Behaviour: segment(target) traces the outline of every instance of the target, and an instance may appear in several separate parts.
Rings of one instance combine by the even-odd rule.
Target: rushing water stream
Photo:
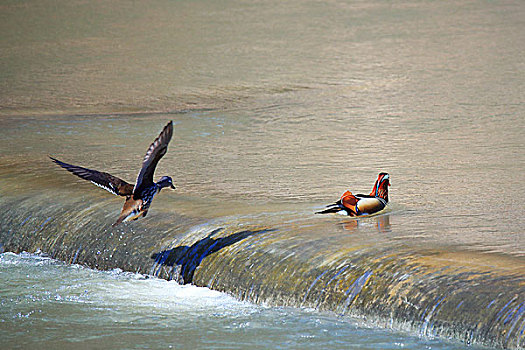
[[[175,283],[123,272],[119,270],[100,272],[83,268],[77,265],[68,266],[46,258],[24,254],[17,256],[6,253],[0,255],[0,282],[9,288],[0,289],[2,312],[0,318],[0,330],[3,344],[11,348],[31,348],[37,346],[50,349],[75,348],[179,349],[183,348],[238,349],[252,348],[259,349],[277,348],[330,349],[463,349],[460,344],[420,338],[399,333],[367,328],[363,321],[353,321],[310,310],[300,310],[288,308],[271,308],[238,301],[222,293],[189,285],[181,286]]]
[[[525,6],[519,1],[487,2],[275,1],[163,1],[142,3],[62,1],[26,1],[0,4],[0,190],[0,250],[7,252],[41,252],[73,266],[37,255],[1,254],[0,331],[15,346],[25,347],[45,341],[49,348],[69,347],[76,342],[85,346],[128,347],[187,347],[245,348],[298,347],[349,348],[456,348],[459,342],[509,348],[524,348],[525,334],[524,163]],[[156,197],[146,219],[112,228],[123,201],[52,164],[49,155],[69,163],[106,171],[133,183],[146,149],[169,119],[174,121],[174,135],[168,151],[157,168],[156,177],[171,175],[178,189],[166,189]],[[381,170],[391,174],[390,203],[385,212],[361,219],[313,214],[338,198],[343,192],[368,193]]]

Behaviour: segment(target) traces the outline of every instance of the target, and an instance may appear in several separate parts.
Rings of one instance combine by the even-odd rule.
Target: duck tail
[[[334,213],[338,212],[342,210],[341,206],[337,203],[333,203],[335,204],[328,205],[324,210],[322,210],[314,213],[317,214],[325,214]]]
[[[117,221],[110,226],[114,227],[122,223],[125,217],[121,216],[122,217],[119,217]]]

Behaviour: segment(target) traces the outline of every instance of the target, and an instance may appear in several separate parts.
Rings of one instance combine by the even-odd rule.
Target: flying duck
[[[345,214],[351,216],[358,216],[372,214],[384,209],[388,202],[388,198],[389,174],[381,172],[383,173],[380,173],[370,194],[368,195],[361,194],[353,195],[350,191],[346,191],[336,203],[328,205],[325,209],[316,213],[316,214],[339,213]]]
[[[171,177],[163,176],[156,184],[153,180],[154,171],[159,161],[165,154],[173,133],[173,123],[171,120],[163,129],[159,135],[149,147],[146,153],[135,185],[130,184],[123,180],[108,173],[102,172],[65,163],[50,156],[51,160],[68,171],[116,195],[127,197],[118,220],[111,226],[115,226],[123,222],[137,219],[141,216],[146,216],[154,196],[164,187],[170,187],[175,190]]]

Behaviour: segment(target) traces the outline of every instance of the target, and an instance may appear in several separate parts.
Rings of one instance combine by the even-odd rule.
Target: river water
[[[323,262],[338,265],[350,248],[385,256],[396,250],[413,259],[433,255],[432,266],[437,270],[452,266],[465,266],[505,276],[521,289],[507,289],[501,303],[515,303],[511,347],[523,346],[523,282],[525,275],[524,163],[525,119],[525,4],[520,1],[406,1],[400,2],[370,1],[224,1],[88,2],[78,1],[4,1],[0,6],[0,199],[3,210],[3,244],[14,251],[35,251],[50,240],[37,238],[31,245],[8,245],[11,234],[73,234],[94,244],[89,232],[78,229],[88,221],[102,231],[117,218],[122,201],[56,167],[46,156],[51,155],[66,162],[110,172],[132,183],[146,149],[168,120],[174,120],[174,137],[155,174],[173,176],[177,191],[164,190],[154,201],[147,217],[122,229],[145,246],[160,242],[158,247],[172,248],[182,233],[253,225],[275,230],[259,240],[251,236],[246,247],[264,243],[264,253],[295,254],[300,261],[313,261],[317,251],[325,254]],[[428,343],[432,332],[420,332],[422,339],[362,327],[330,315],[295,309],[274,309],[237,301],[215,291],[117,272],[96,272],[35,256],[3,254],[2,259],[2,292],[2,331],[20,335],[32,325],[33,333],[22,346],[48,340],[50,348],[72,345],[58,342],[78,325],[99,320],[86,337],[71,338],[86,346],[98,344],[140,348],[136,339],[147,335],[156,338],[154,347],[166,347],[184,335],[184,347],[218,347],[289,347],[320,346],[368,348],[455,348],[445,341]],[[336,216],[317,216],[312,213],[337,199],[346,190],[367,194],[381,170],[391,173],[390,203],[384,214],[358,220]],[[106,264],[84,262],[91,267],[132,269],[112,262],[107,244],[99,248]],[[143,231],[166,233],[154,243]],[[116,335],[108,338],[100,330],[111,325]],[[304,304],[317,280],[307,282]],[[57,240],[48,245],[60,257]],[[140,305],[140,312],[127,307],[130,302]],[[491,279],[486,286],[498,285],[498,279]],[[139,330],[126,324],[137,320]],[[238,345],[241,333],[248,343]],[[36,292],[21,292],[39,285]],[[121,297],[128,285],[133,290]],[[52,322],[50,335],[45,322]]]
[[[51,259],[34,255],[5,253],[0,255],[0,280],[3,286],[0,292],[2,310],[0,314],[0,329],[3,344],[9,348],[23,348],[66,349],[70,348],[91,349],[99,348],[154,349],[244,349],[248,348],[263,349],[273,348],[310,349],[458,349],[465,348],[459,344],[408,336],[404,334],[368,328],[362,322],[346,320],[311,310],[301,310],[286,308],[271,308],[238,301],[227,295],[205,288],[188,285],[181,286],[175,283],[116,270],[101,272],[74,265],[67,265]]]

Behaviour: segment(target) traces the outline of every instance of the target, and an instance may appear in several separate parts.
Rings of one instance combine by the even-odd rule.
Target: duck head
[[[388,186],[390,186],[389,182],[390,178],[389,174],[383,172],[378,175],[378,179],[377,179],[370,195],[373,196],[381,198],[387,201],[388,203]]]
[[[158,187],[159,185],[161,189],[165,187],[170,187],[175,190],[175,186],[173,184],[172,178],[168,176],[163,176],[157,183]]]

